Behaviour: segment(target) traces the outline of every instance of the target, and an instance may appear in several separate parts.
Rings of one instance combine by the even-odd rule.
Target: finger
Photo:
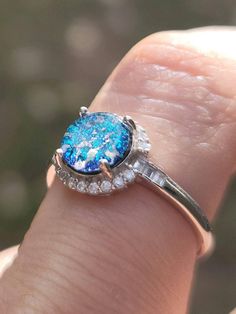
[[[93,105],[94,110],[107,110],[122,113],[126,112],[135,118],[148,129],[151,142],[156,144],[152,146],[152,157],[155,162],[160,165],[192,194],[205,210],[209,217],[213,216],[227,184],[229,177],[235,168],[236,143],[235,136],[236,108],[234,80],[236,68],[235,57],[233,53],[236,45],[232,38],[235,34],[235,28],[228,30],[202,28],[202,29],[183,32],[165,32],[152,35],[136,46],[124,60],[121,66],[114,71],[111,78],[97,96]]]
[[[1,278],[5,271],[10,267],[17,256],[18,252],[18,246],[13,246],[15,247],[12,247],[0,252],[0,278]]]
[[[50,188],[53,183],[53,182],[55,178],[55,171],[53,166],[50,166],[47,172],[46,179],[46,183],[48,188]]]
[[[134,185],[125,192],[106,198],[97,199],[80,195],[64,188],[62,184],[56,180],[50,189],[21,247],[19,255],[13,266],[4,276],[0,287],[6,307],[10,307],[12,313],[17,309],[23,312],[26,308],[41,312],[61,313],[185,313],[188,302],[188,298],[194,266],[197,246],[196,238],[191,227],[176,209],[158,195],[139,185]],[[109,111],[131,115],[146,128],[153,144],[152,159],[187,190],[191,193],[210,216],[214,214],[235,165],[236,146],[235,139],[235,101],[232,86],[236,74],[234,58],[217,46],[213,30],[200,31],[170,32],[155,34],[143,40],[130,51],[113,73],[92,104],[92,110]],[[232,41],[227,31],[218,29],[218,42],[232,48]],[[14,300],[14,304],[10,304],[9,299]]]

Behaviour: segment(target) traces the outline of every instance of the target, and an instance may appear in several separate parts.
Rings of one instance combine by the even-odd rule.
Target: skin
[[[166,200],[159,195],[141,185],[135,184],[125,191],[112,196],[99,198],[85,196],[67,189],[55,179],[46,195],[15,259],[13,265],[9,267],[17,248],[1,253],[3,275],[0,281],[0,313],[48,313],[118,314],[129,313],[144,314],[171,313],[182,314],[187,312],[196,261],[196,254],[198,247],[198,239],[190,223]],[[152,145],[151,158],[191,194],[205,210],[208,217],[212,220],[229,181],[236,168],[236,115],[235,86],[236,77],[235,38],[236,33],[234,28],[205,28],[185,31],[171,31],[154,34],[144,39],[131,49],[111,75],[89,108],[94,111],[109,111],[131,116],[147,129]]]

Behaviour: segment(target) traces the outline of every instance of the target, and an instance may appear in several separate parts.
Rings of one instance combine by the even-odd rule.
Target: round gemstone
[[[89,193],[93,194],[97,194],[99,191],[99,187],[97,183],[96,182],[92,182],[88,187],[88,189]]]
[[[123,176],[127,182],[131,182],[135,179],[135,175],[134,171],[130,169],[126,169],[123,173]]]
[[[61,148],[63,152],[62,158],[63,162],[77,172],[87,174],[94,174],[100,172],[100,164],[102,160],[106,160],[111,168],[116,166],[123,161],[129,152],[132,144],[132,133],[130,129],[120,118],[113,114],[109,113],[97,112],[99,113],[90,113],[83,116],[69,126],[61,142]]]
[[[58,175],[59,173],[59,178],[63,181],[65,181],[67,179],[68,175],[68,173],[67,172],[63,170],[59,170]]]
[[[83,181],[78,181],[77,186],[77,190],[81,192],[85,192],[86,188],[86,183]]]
[[[104,180],[101,184],[100,188],[101,187],[102,192],[106,193],[111,191],[112,189],[112,185],[110,181],[106,180]]]
[[[75,178],[71,177],[72,178],[69,178],[68,182],[68,186],[72,189],[76,189],[77,181]]]
[[[117,176],[113,179],[113,183],[116,188],[120,189],[124,187],[125,185],[125,184],[122,177],[121,176]]]

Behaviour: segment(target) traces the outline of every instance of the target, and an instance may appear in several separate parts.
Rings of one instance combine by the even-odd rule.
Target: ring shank
[[[200,243],[198,252],[198,256],[202,256],[211,250],[213,246],[213,238],[209,221],[196,201],[184,190],[173,180],[166,174],[156,166],[148,160],[143,158],[140,158],[134,162],[133,167],[136,173],[147,182],[156,190],[160,191],[162,195],[171,200],[173,204],[177,206],[181,212],[187,219],[191,223],[195,230],[198,237]]]

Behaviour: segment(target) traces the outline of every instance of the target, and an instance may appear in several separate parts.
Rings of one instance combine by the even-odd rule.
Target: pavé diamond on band
[[[63,183],[68,187],[79,192],[94,195],[108,195],[117,190],[122,190],[134,181],[146,182],[151,187],[159,191],[174,203],[192,224],[197,234],[200,243],[198,255],[200,256],[209,251],[212,245],[212,239],[211,228],[207,218],[200,207],[195,200],[165,173],[148,159],[148,154],[151,147],[146,131],[128,116],[122,117],[112,113],[104,112],[88,112],[87,107],[81,107],[80,116],[67,129],[62,139],[60,148],[58,148],[52,158],[52,163],[55,168],[56,174]]]

